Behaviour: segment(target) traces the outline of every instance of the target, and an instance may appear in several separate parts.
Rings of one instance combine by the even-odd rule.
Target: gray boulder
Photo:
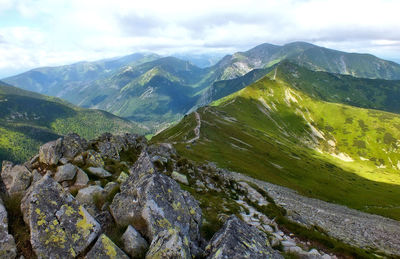
[[[162,231],[167,230],[171,231],[177,230],[183,238],[187,240],[191,249],[191,254],[196,255],[200,252],[199,246],[200,238],[199,229],[201,225],[202,217],[198,203],[188,192],[181,190],[180,186],[172,179],[164,174],[154,173],[154,169],[147,154],[142,154],[138,161],[132,168],[130,177],[121,186],[121,192],[116,195],[110,207],[112,215],[117,223],[121,225],[131,225],[149,240],[151,240]]]
[[[30,187],[21,202],[21,209],[23,213],[24,220],[30,229],[32,247],[38,258],[74,258],[82,253],[92,242],[98,235],[100,231],[99,223],[89,214],[83,206],[78,204],[74,198],[67,192],[47,173],[43,178]]]
[[[3,161],[2,168],[1,177],[4,184],[9,195],[14,195],[23,193],[30,185],[32,177],[31,173],[25,166],[21,165],[17,165],[13,166],[12,162]]]
[[[76,174],[78,169],[77,167],[69,163],[62,166],[59,166],[55,175],[54,178],[57,182],[61,182],[66,181],[73,180]]]
[[[8,233],[8,221],[7,212],[5,208],[1,199],[0,200],[0,259],[4,259],[15,258],[17,255],[17,250],[15,242],[13,236]]]
[[[100,259],[129,259],[129,257],[117,246],[105,235],[103,233],[98,239],[93,247],[87,254],[84,258],[91,259],[95,259],[93,258]]]
[[[74,157],[81,153],[88,148],[88,145],[86,140],[78,135],[74,133],[73,134],[69,134],[64,137],[63,142],[63,157],[69,160],[70,161],[74,159]]]
[[[149,247],[149,246],[148,242],[144,239],[138,231],[130,225],[129,225],[122,237],[122,241],[124,245],[124,250],[133,258],[143,258],[147,251]]]
[[[77,186],[86,186],[88,184],[89,180],[89,178],[85,172],[79,168],[78,169],[76,175],[76,179],[74,185]]]
[[[146,255],[146,259],[157,259],[161,258],[178,259],[188,259],[192,258],[190,251],[189,245],[188,241],[186,237],[182,237],[177,230],[164,230],[157,235],[153,240],[151,244],[148,252]]]
[[[251,226],[240,220],[235,216],[231,216],[225,223],[224,225],[213,237],[206,248],[206,252],[207,258],[250,258],[254,259],[277,258],[283,258],[278,252],[273,250],[268,244],[269,244],[267,236],[262,232],[256,228]]]
[[[110,177],[113,175],[104,169],[105,168],[99,167],[89,167],[88,169],[89,173],[95,176],[101,178],[105,178]]]
[[[60,138],[55,141],[49,142],[41,146],[39,150],[39,161],[42,163],[49,165],[57,165],[59,161],[59,160],[62,156],[62,139]]]

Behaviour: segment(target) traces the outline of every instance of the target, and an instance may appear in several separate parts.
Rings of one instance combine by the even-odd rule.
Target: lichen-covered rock
[[[107,194],[108,195],[112,195],[113,193],[115,194],[119,189],[119,184],[115,182],[110,182],[105,185],[104,190]]]
[[[251,226],[240,220],[235,216],[231,216],[225,223],[223,227],[214,235],[206,249],[207,258],[211,258],[215,259],[220,258],[250,258],[254,259],[277,258],[283,258],[278,252],[273,250],[269,245],[267,236],[262,232],[256,228]]]
[[[91,141],[91,143],[101,155],[102,157],[119,161],[120,159],[120,155],[122,151],[137,150],[141,150],[145,145],[147,141],[144,137],[132,134],[114,135],[109,133],[105,133],[95,140]]]
[[[61,182],[66,181],[73,180],[77,172],[78,168],[75,166],[71,164],[67,163],[67,164],[58,167],[55,175],[54,178],[57,182]]]
[[[94,167],[104,167],[104,161],[99,153],[98,153],[93,150],[87,150],[89,151],[85,152],[86,156],[86,161],[85,159],[86,165]]]
[[[129,257],[117,246],[105,235],[103,233],[98,239],[93,247],[87,254],[84,258],[91,259],[129,259]]]
[[[121,225],[132,225],[150,241],[159,233],[164,230],[178,230],[183,238],[187,238],[191,250],[191,254],[196,255],[200,252],[199,247],[200,238],[199,229],[201,225],[202,215],[198,203],[188,192],[181,190],[180,186],[171,178],[163,174],[155,173],[149,157],[143,153],[132,169],[129,179],[121,185],[121,192],[115,196],[110,208],[113,216],[116,222]]]
[[[164,230],[157,235],[153,240],[151,244],[148,252],[146,255],[146,259],[157,259],[161,258],[178,259],[187,259],[192,258],[189,247],[188,241],[186,237],[182,237],[178,231],[174,230]]]
[[[23,193],[30,185],[32,177],[31,173],[25,166],[21,165],[17,165],[13,166],[12,162],[3,161],[2,168],[1,177],[4,184],[9,195],[14,195]]]
[[[21,202],[21,209],[23,213],[24,220],[30,229],[32,247],[38,258],[74,258],[83,252],[91,243],[96,238],[100,231],[100,225],[86,210],[83,205],[79,205],[73,197],[67,192],[48,174],[40,180],[30,187]]]
[[[78,135],[74,133],[73,134],[69,134],[64,137],[63,142],[63,157],[69,160],[72,160],[76,156],[88,148],[88,145],[86,140]]]
[[[172,178],[177,181],[183,184],[188,185],[189,185],[188,179],[187,179],[186,175],[181,174],[175,171],[173,171],[171,175]]]
[[[8,233],[8,221],[7,212],[5,208],[1,199],[0,200],[0,259],[6,259],[15,258],[17,254],[17,251],[15,243],[13,236]]]
[[[87,175],[82,169],[78,168],[76,175],[76,179],[74,185],[77,186],[85,186],[87,185],[89,181],[89,177]]]
[[[130,225],[129,225],[127,229],[121,238],[124,245],[124,248],[125,252],[133,258],[143,258],[147,251],[149,247],[149,246],[148,242],[144,239],[138,231]]]
[[[90,167],[87,169],[91,175],[101,178],[105,178],[113,176],[112,175],[112,174],[104,169],[105,168],[99,167]]]
[[[49,165],[57,165],[59,160],[62,156],[62,139],[60,138],[55,141],[49,142],[41,146],[39,150],[39,161],[42,163]]]

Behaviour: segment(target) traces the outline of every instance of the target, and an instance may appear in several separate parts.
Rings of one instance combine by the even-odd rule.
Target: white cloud
[[[400,59],[400,17],[397,13],[400,8],[400,1],[396,0],[266,0],[207,0],[201,1],[177,0],[163,1],[149,0],[143,1],[119,0],[0,0],[0,53],[2,57],[0,61],[0,77],[9,67],[24,69],[45,65],[54,65],[126,54],[138,51],[152,51],[162,53],[170,53],[180,51],[210,52],[214,51],[229,52],[246,49],[264,42],[279,44],[300,40],[347,51],[368,52],[387,58]],[[9,17],[10,10],[16,13],[14,19]]]

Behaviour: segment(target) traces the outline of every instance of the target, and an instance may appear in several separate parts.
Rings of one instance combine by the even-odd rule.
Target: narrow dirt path
[[[200,138],[201,119],[200,114],[196,111],[194,112],[196,119],[197,125],[194,129],[195,137],[187,141],[187,143],[192,143]]]

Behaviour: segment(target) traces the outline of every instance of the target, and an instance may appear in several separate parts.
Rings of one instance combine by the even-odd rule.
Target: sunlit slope
[[[91,139],[105,132],[119,133],[120,132],[143,133],[146,131],[138,125],[103,111],[79,108],[53,97],[49,97],[13,87],[0,82],[0,160],[24,161],[37,152],[38,147],[45,142],[55,139],[62,135],[74,132],[78,133],[86,138]]]
[[[193,131],[197,123],[193,114],[186,117],[178,124],[155,137],[154,141],[175,141],[177,149],[191,158],[200,161],[212,161],[221,166],[264,180],[292,188],[305,195],[346,205],[358,209],[400,219],[400,162],[399,144],[400,132],[400,116],[394,113],[358,108],[342,104],[324,102],[318,98],[313,98],[284,81],[274,71],[266,77],[234,94],[228,96],[214,103],[212,107],[205,107],[198,110],[201,119],[200,138],[192,144],[186,141],[194,137]]]

